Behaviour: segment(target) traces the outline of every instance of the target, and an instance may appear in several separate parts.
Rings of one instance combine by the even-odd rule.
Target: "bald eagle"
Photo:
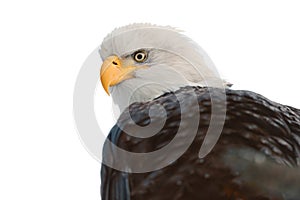
[[[300,172],[297,168],[300,164],[300,110],[273,102],[255,92],[231,90],[229,84],[220,77],[213,63],[204,51],[193,41],[176,29],[148,24],[134,24],[116,29],[105,38],[101,46],[100,53],[103,63],[100,71],[102,87],[110,95],[121,114],[116,125],[111,129],[103,149],[103,162],[101,172],[101,195],[103,200],[164,199],[213,199],[300,199]],[[201,154],[200,146],[207,146],[206,153]],[[216,129],[210,127],[221,127],[220,132]]]

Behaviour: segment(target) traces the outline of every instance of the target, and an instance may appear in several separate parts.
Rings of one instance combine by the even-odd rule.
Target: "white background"
[[[32,1],[13,1],[0,1],[0,120],[0,199],[8,200],[13,199],[100,199],[100,165],[86,152],[77,135],[72,113],[72,96],[76,77],[84,60],[101,42],[104,36],[114,28],[134,22],[147,22],[178,27],[182,29],[206,50],[224,77],[235,84],[234,88],[252,90],[278,102],[300,108],[299,79],[300,57],[300,6],[297,1],[282,0],[262,1],[255,0],[247,1],[236,0],[178,1],[113,1],[105,0],[101,1],[91,0],[80,1],[72,0]],[[97,117],[100,124],[105,123],[104,130],[108,130],[112,123],[112,117],[109,99],[99,87],[95,95]]]

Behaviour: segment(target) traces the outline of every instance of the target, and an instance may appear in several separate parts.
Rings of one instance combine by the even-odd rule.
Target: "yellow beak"
[[[137,69],[137,67],[131,66],[122,66],[121,60],[116,56],[109,56],[103,63],[101,67],[100,73],[101,81],[103,87],[107,94],[109,95],[109,87],[112,86],[116,85],[121,82],[127,79],[132,78],[133,78],[132,72]]]

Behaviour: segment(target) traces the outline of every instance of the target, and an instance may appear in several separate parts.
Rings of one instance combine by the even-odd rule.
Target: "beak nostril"
[[[112,63],[115,65],[117,65],[117,62],[113,61]]]

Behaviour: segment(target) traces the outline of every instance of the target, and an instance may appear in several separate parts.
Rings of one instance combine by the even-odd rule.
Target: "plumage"
[[[102,181],[101,191],[103,200],[129,200],[147,199],[164,200],[171,199],[178,200],[209,199],[213,200],[240,199],[250,200],[259,199],[270,200],[297,199],[300,195],[300,172],[297,168],[300,164],[300,110],[273,102],[258,94],[247,91],[226,90],[227,102],[227,111],[225,124],[220,139],[210,154],[204,159],[198,159],[198,153],[210,122],[211,114],[211,100],[208,88],[194,87],[187,86],[176,91],[176,95],[183,96],[186,104],[190,104],[189,94],[196,92],[198,99],[198,105],[189,105],[190,112],[182,114],[174,93],[167,93],[152,101],[132,103],[127,111],[131,113],[131,117],[137,124],[144,125],[149,124],[148,108],[154,104],[162,105],[168,112],[167,122],[162,130],[154,136],[146,139],[129,136],[120,129],[117,125],[113,127],[109,135],[108,139],[123,149],[133,152],[150,152],[158,149],[169,143],[176,133],[181,116],[193,113],[194,108],[199,105],[200,111],[200,123],[196,138],[189,148],[177,161],[162,169],[147,173],[129,173],[121,172],[103,165],[101,173]],[[119,119],[120,124],[126,126],[133,126],[127,115],[122,114]],[[107,153],[108,143],[104,149],[103,159],[108,157],[117,160],[119,155]],[[161,115],[152,116],[152,124],[157,120],[161,120]],[[215,94],[221,94],[222,90],[214,88]],[[290,183],[294,184],[288,187],[281,187]],[[260,176],[267,173],[266,177]],[[188,127],[189,121],[185,121]],[[276,174],[280,172],[284,174]]]
[[[120,110],[121,114],[116,124],[111,130],[103,148],[103,162],[101,172],[101,192],[102,200],[137,200],[141,199],[162,200],[192,200],[196,199],[223,200],[241,199],[246,200],[294,200],[300,197],[300,128],[300,110],[273,102],[261,95],[248,91],[229,90],[227,82],[220,77],[213,63],[204,51],[193,41],[174,28],[144,24],[133,24],[115,30],[105,38],[101,46],[100,54],[103,62],[100,72],[101,83],[105,91],[112,96],[113,101]],[[218,131],[210,127],[220,127],[221,135],[218,141]],[[207,155],[201,151],[203,146],[211,153]],[[161,153],[166,147],[169,152]]]

